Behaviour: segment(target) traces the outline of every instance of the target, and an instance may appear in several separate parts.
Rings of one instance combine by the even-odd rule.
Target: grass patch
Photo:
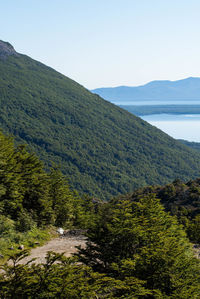
[[[40,228],[38,228],[35,226],[29,230],[25,232],[18,232],[15,228],[15,222],[10,219],[6,217],[2,216],[0,218],[0,253],[1,257],[0,260],[0,264],[4,263],[10,255],[12,255],[16,253],[20,250],[19,247],[22,243],[23,244],[25,249],[30,249],[30,250],[35,247],[43,245],[43,244],[49,240],[54,236],[55,236],[55,229],[52,227],[48,227],[44,229]]]

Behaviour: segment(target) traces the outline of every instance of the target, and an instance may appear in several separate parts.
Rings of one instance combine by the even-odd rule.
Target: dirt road
[[[57,253],[63,253],[64,251],[64,255],[68,257],[72,255],[73,253],[77,252],[77,250],[76,246],[86,247],[85,246],[86,242],[86,238],[83,236],[66,236],[64,237],[58,237],[51,240],[43,246],[32,249],[30,255],[23,259],[20,263],[25,263],[34,258],[36,258],[37,259],[33,262],[36,263],[41,263],[45,262],[45,258],[48,251],[53,251]]]

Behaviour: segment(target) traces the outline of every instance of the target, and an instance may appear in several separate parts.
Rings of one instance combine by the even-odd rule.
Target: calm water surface
[[[147,105],[198,105],[200,104],[200,100],[178,100],[180,101],[176,100],[166,101],[165,100],[161,101],[157,100],[154,101],[150,100],[146,101],[142,100],[135,101],[137,100],[131,101],[114,101],[113,99],[112,103],[116,105],[130,105],[134,106]]]
[[[200,142],[200,114],[184,115],[180,115],[160,114],[153,114],[155,115],[141,116],[141,118],[160,129],[169,135],[177,139],[184,139],[190,141]]]

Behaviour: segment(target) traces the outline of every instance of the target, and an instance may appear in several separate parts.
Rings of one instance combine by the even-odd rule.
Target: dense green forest
[[[200,178],[186,183],[176,179],[173,183],[163,186],[149,186],[125,195],[113,198],[112,196],[149,184],[163,184],[177,177],[183,179],[199,177],[200,155],[198,151],[183,145],[140,119],[92,94],[75,82],[24,55],[16,54],[10,45],[6,44],[9,55],[0,53],[0,124],[5,132],[9,132],[16,136],[16,140],[0,132],[0,297],[17,299],[36,298],[178,298],[200,298],[200,260],[195,257],[191,242],[199,244],[200,218]],[[23,258],[29,254],[28,250],[52,237],[51,231],[61,226],[67,228],[78,228],[85,229],[87,239],[86,248],[80,248],[74,256],[68,258],[61,254],[48,252],[45,263],[36,264],[34,260],[23,264]],[[17,249],[22,242],[25,246],[25,250]],[[31,149],[35,149],[40,156],[40,160]],[[28,147],[19,143],[28,143]],[[98,199],[90,196],[98,195]],[[81,191],[81,195],[76,190]]]
[[[143,195],[135,201],[128,199],[121,199],[110,201],[109,204],[105,205],[95,226],[88,231],[89,240],[85,249],[80,249],[78,256],[80,261],[99,273],[106,273],[107,276],[117,279],[125,283],[126,287],[123,291],[119,290],[119,295],[123,294],[122,298],[198,298],[200,293],[199,284],[199,261],[195,258],[190,245],[182,228],[178,223],[175,217],[170,215],[165,211],[159,200],[153,194]]]
[[[193,149],[200,151],[200,143],[198,142],[192,142],[185,140],[179,139],[180,142],[187,146],[188,146]]]
[[[66,258],[62,255],[49,252],[45,263],[37,265],[35,263],[19,264],[26,252],[17,253],[11,257],[9,263],[5,263],[0,274],[0,294],[2,298],[130,298],[200,298],[200,267],[199,260],[195,257],[191,246],[182,227],[178,223],[175,217],[168,214],[155,196],[150,195],[142,197],[134,202],[130,200],[119,200],[101,205],[97,217],[93,219],[93,224],[87,233],[88,241],[85,249],[79,247],[79,251],[73,258]]]
[[[85,228],[90,227],[95,215],[95,205],[89,197],[85,196],[80,197],[77,192],[71,189],[66,180],[58,169],[52,168],[50,172],[46,173],[42,162],[32,153],[27,152],[24,146],[15,147],[12,138],[4,136],[0,131],[0,254],[4,255],[8,253],[8,248],[14,245],[16,249],[21,242],[27,242],[27,246],[31,247],[38,238],[46,238],[47,236],[44,231],[49,225],[68,227],[78,227]]]
[[[165,113],[168,114],[200,114],[200,105],[178,105],[172,104],[170,105],[144,105],[140,106],[128,105],[118,105],[122,108],[136,115],[140,116],[144,115],[161,114]]]
[[[108,102],[93,94],[75,82],[52,69],[24,55],[13,53],[17,55],[10,55],[0,59],[0,126],[4,132],[12,134],[18,144],[27,144],[45,163],[46,169],[55,164],[58,165],[72,187],[80,192],[106,199],[119,194],[129,192],[139,187],[151,184],[163,184],[171,181],[178,177],[185,180],[198,177],[200,166],[200,154],[174,140],[164,133],[128,112]]]
[[[42,163],[33,153],[29,153],[24,146],[14,146],[13,139],[0,133],[0,260],[3,253],[8,260],[0,265],[0,298],[133,298],[200,298],[200,266],[199,261],[195,256],[186,234],[187,233],[191,241],[199,242],[200,219],[198,202],[199,198],[200,182],[199,178],[184,184],[179,179],[170,185],[144,188],[127,195],[112,199],[108,202],[93,200],[87,196],[79,196],[77,192],[72,190],[59,170],[54,168],[47,174]],[[32,262],[23,263],[23,258],[29,254],[27,250],[22,251],[17,249],[18,245],[23,241],[28,249],[35,246],[35,240],[42,242],[48,238],[48,231],[52,225],[56,226],[85,228],[87,239],[86,248],[79,248],[78,253],[68,259],[62,254],[48,252],[45,263],[39,264]],[[10,244],[14,245],[14,251],[9,251]]]
[[[170,212],[170,214],[176,216],[178,219],[179,223],[183,225],[186,232],[191,242],[196,243],[200,243],[200,179],[191,180],[186,183],[182,181],[178,179],[171,183],[164,186],[150,186],[136,190],[135,192],[125,195],[118,198],[125,200],[136,201],[140,198],[144,196],[155,196],[161,200],[161,202],[164,206],[166,211]]]

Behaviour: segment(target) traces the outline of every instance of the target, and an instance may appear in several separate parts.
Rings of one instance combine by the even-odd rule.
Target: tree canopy
[[[14,134],[17,144],[26,143],[45,163],[46,169],[52,166],[52,162],[60,166],[62,172],[68,179],[71,186],[80,192],[103,199],[108,199],[113,196],[130,192],[142,186],[156,184],[164,184],[170,182],[178,177],[184,180],[198,177],[200,165],[200,154],[193,150],[183,145],[169,136],[141,119],[93,94],[82,86],[52,69],[24,55],[18,54],[0,60],[0,126],[5,133]]]
[[[132,281],[138,280],[143,282],[143,287],[160,296],[159,298],[197,298],[200,294],[199,279],[200,281],[199,262],[195,257],[190,244],[183,229],[178,223],[176,218],[165,212],[163,207],[158,200],[154,196],[151,195],[141,198],[137,201],[133,202],[129,200],[115,201],[111,203],[102,211],[101,218],[93,229],[89,230],[88,235],[89,240],[85,249],[79,249],[79,258],[81,262],[93,268],[93,270],[101,273],[105,273],[110,277],[124,281],[127,281],[127,286]]]

